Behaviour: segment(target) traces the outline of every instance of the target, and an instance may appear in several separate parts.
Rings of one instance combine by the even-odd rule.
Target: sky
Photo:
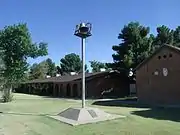
[[[179,9],[180,1],[178,0],[1,0],[0,5],[1,5],[0,22],[0,29],[7,25],[10,25],[20,23],[27,23],[30,32],[32,37],[33,42],[48,42],[48,56],[42,57],[35,59],[29,59],[30,64],[35,62],[39,62],[47,58],[52,58],[54,62],[58,65],[60,63],[60,59],[65,55],[69,53],[76,53],[80,55],[81,53],[80,39],[74,35],[75,26],[81,22],[88,22],[92,23],[92,36],[87,39],[86,44],[86,63],[91,60],[95,60],[103,62],[113,62],[112,55],[113,53],[112,46],[120,43],[121,42],[117,37],[124,25],[125,25],[132,21],[137,21],[141,24],[145,26],[149,26],[151,29],[151,33],[156,34],[156,28],[161,25],[165,25],[173,29],[180,25],[180,7]]]

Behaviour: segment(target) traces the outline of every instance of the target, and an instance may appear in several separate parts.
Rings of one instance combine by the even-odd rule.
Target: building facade
[[[139,65],[136,69],[136,84],[137,90],[138,102],[147,104],[162,105],[180,105],[180,53],[180,49],[172,46],[167,45],[163,45],[165,46],[160,47],[155,53]]]
[[[55,77],[48,78],[43,80],[35,80],[28,82],[24,83],[21,87],[21,92],[19,89],[19,92],[30,94],[34,94],[50,96],[59,97],[75,98],[79,98],[81,97],[82,83],[81,79],[82,75],[80,74],[78,75],[70,75]],[[104,71],[106,72],[90,73],[86,73],[86,97],[93,98],[99,98],[105,96],[117,97],[121,97],[128,96],[129,94],[129,79],[126,75],[116,71]]]

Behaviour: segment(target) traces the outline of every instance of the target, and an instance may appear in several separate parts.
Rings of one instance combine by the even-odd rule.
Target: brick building
[[[180,49],[176,47],[168,45],[163,45],[163,46],[156,50],[152,56],[151,56],[142,62],[136,69],[136,83],[138,100],[139,102],[144,103],[158,105],[180,105]]]
[[[42,80],[39,79],[30,81],[25,83],[21,86],[21,89],[17,89],[17,92],[19,92],[31,94],[35,94],[51,96],[62,97],[72,97],[74,98],[81,97],[81,80],[82,74],[77,74],[79,75],[68,75],[56,77],[47,78]],[[86,97],[92,97],[96,98],[97,97],[101,97],[104,95],[119,97],[123,97],[129,95],[129,79],[125,74],[115,71],[103,71],[105,72],[90,73],[86,73]]]

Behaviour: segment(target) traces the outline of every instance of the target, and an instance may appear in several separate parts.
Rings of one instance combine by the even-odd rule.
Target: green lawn
[[[36,96],[19,94],[15,94],[15,100],[10,103],[0,103],[0,111],[3,112],[0,116],[0,135],[82,135],[142,135],[180,135],[180,110],[176,109],[153,109],[145,108],[125,107],[116,106],[112,107],[108,106],[93,106],[98,107],[106,111],[118,114],[122,114],[127,116],[126,118],[92,124],[82,125],[73,127],[50,118],[45,115],[48,114],[56,114],[62,110],[71,106],[78,106],[80,103],[76,100],[67,100],[47,98],[40,97]],[[89,106],[93,101],[88,101]]]

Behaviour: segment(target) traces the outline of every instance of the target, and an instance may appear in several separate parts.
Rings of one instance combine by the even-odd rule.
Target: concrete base
[[[110,119],[122,118],[126,116],[117,115],[113,114],[110,114],[96,108],[69,108],[65,110],[60,113],[56,116],[50,116],[50,117],[60,121],[74,126],[77,125],[91,123],[93,123],[101,121],[112,120]]]

